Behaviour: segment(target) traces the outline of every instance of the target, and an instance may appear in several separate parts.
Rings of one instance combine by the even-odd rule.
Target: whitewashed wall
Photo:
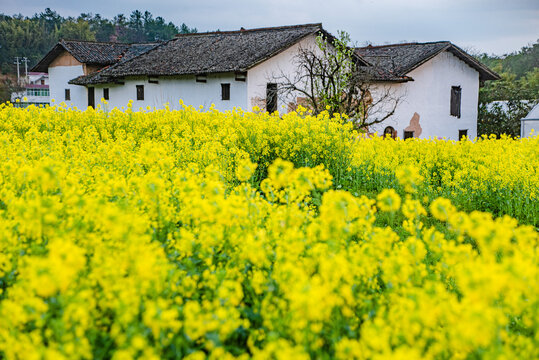
[[[533,129],[533,136],[537,136],[539,133],[539,119],[524,119],[522,120],[521,121],[521,137],[529,137]]]
[[[55,100],[55,104],[61,104],[64,100],[68,106],[74,106],[80,109],[85,110],[88,104],[87,91],[85,87],[81,86],[68,84],[69,81],[83,74],[83,65],[75,65],[73,66],[61,66],[49,67],[49,82],[50,98]],[[65,101],[65,95],[65,89],[70,89],[71,97],[71,101]]]
[[[381,134],[386,126],[392,126],[397,132],[398,137],[403,137],[405,128],[409,126],[416,112],[419,116],[419,124],[422,129],[420,138],[436,137],[458,140],[459,130],[468,130],[468,136],[472,139],[477,136],[477,116],[479,81],[479,73],[449,52],[443,52],[408,74],[414,81],[391,85],[397,94],[401,96],[402,100],[393,116],[381,124],[371,127],[370,131]],[[461,118],[450,115],[451,86],[461,86]]]
[[[256,105],[265,110],[266,90],[267,83],[277,83],[282,73],[290,77],[298,71],[294,59],[295,56],[301,48],[308,48],[320,51],[316,44],[316,39],[315,35],[310,35],[300,41],[296,44],[267,60],[259,64],[248,70],[247,102],[250,110]],[[279,113],[288,112],[288,102],[295,102],[295,99],[291,98],[286,99],[279,95],[277,107]]]
[[[100,85],[95,87],[96,105],[100,103],[103,93],[103,88],[109,88],[108,108],[124,107],[128,104],[129,100],[133,100],[133,110],[149,107],[163,108],[164,104],[168,103],[171,109],[179,109],[179,102],[180,98],[187,105],[198,107],[202,105],[206,109],[215,103],[215,108],[222,111],[231,110],[236,107],[246,108],[246,101],[247,83],[243,81],[236,81],[234,73],[222,74],[207,75],[207,83],[196,82],[195,76],[190,76],[171,78],[160,77],[157,84],[150,83],[147,78],[128,78],[124,81],[124,85]],[[221,100],[221,83],[230,83],[230,100]],[[136,85],[144,85],[144,101],[137,100]]]

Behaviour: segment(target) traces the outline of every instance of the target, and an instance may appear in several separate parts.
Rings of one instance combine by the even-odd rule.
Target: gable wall
[[[53,67],[62,66],[75,66],[84,65],[76,59],[71,54],[66,51],[64,51],[59,55],[50,63],[49,68]]]
[[[79,76],[84,74],[84,64],[75,59],[73,56],[66,51],[65,51],[54,59],[48,67],[49,78],[50,100],[55,99],[55,104],[59,104],[64,101],[69,106],[75,106],[81,109],[86,109],[87,105],[87,95],[86,88],[80,86],[68,84],[68,81]],[[65,93],[65,89],[70,89],[71,95],[71,100],[65,101]]]
[[[458,140],[458,133],[460,129],[468,129],[468,136],[472,139],[477,136],[477,114],[479,83],[479,73],[458,58],[446,51],[441,53],[409,73],[414,80],[406,83],[390,85],[392,89],[402,100],[393,116],[382,124],[371,127],[370,131],[381,134],[386,126],[392,126],[397,132],[398,137],[403,137],[405,128],[414,129],[417,138],[418,128],[413,123],[419,119],[421,130],[420,138],[437,137]],[[461,118],[450,115],[451,86],[460,86],[462,90],[461,95]]]
[[[266,105],[266,87],[267,83],[277,83],[281,74],[287,74],[291,79],[296,72],[296,68],[294,58],[301,48],[308,48],[320,51],[316,44],[316,35],[309,35],[296,44],[276,55],[248,70],[247,106],[247,110],[251,110],[253,106],[257,106],[264,110]],[[297,102],[297,98],[293,97],[284,98],[279,95],[277,108],[280,113],[287,112],[292,109]]]

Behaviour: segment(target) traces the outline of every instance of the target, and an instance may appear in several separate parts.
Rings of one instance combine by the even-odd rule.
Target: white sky
[[[428,41],[449,40],[469,51],[501,55],[515,51],[539,39],[539,0],[348,0],[186,0],[95,0],[82,2],[70,0],[0,0],[0,12],[9,15],[20,13],[30,16],[49,7],[63,16],[78,16],[81,12],[98,14],[110,19],[121,12],[128,16],[133,10],[150,11],[155,17],[160,16],[178,25],[184,23],[201,31],[224,30],[236,30],[242,27],[247,28],[322,22],[325,29],[333,33],[343,29],[351,34],[353,41],[362,46],[366,41],[379,44],[407,41]]]

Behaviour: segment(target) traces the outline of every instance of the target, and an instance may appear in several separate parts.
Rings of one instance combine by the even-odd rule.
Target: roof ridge
[[[446,43],[451,44],[451,42],[446,40],[445,41],[441,41],[423,42],[416,42],[398,43],[394,44],[376,45],[375,46],[371,45],[366,46],[362,47],[358,47],[355,49],[370,49],[375,48],[392,47],[399,46],[420,45],[437,44]]]
[[[241,28],[240,30],[220,31],[215,31],[196,33],[180,34],[176,34],[175,37],[176,38],[187,36],[207,35],[226,34],[230,34],[250,32],[265,31],[271,30],[275,30],[294,29],[315,26],[322,28],[322,23],[310,23],[306,24],[292,25],[288,25],[273,27],[263,27],[259,28],[247,29]]]
[[[108,41],[103,41],[83,40],[79,40],[63,39],[63,38],[58,41],[60,42],[80,42],[84,43],[101,44],[122,45],[130,46],[131,45],[142,45],[159,44],[163,42],[145,42],[139,43],[135,42],[131,43],[116,42]]]

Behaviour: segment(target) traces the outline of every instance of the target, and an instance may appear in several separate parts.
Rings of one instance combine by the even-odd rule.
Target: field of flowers
[[[215,359],[388,359],[539,358],[539,138],[462,141],[367,139],[354,132],[337,117],[322,114],[316,118],[301,112],[280,117],[266,113],[201,111],[188,107],[181,111],[73,111],[59,107],[18,109],[0,104],[0,359],[158,359],[162,358]]]

